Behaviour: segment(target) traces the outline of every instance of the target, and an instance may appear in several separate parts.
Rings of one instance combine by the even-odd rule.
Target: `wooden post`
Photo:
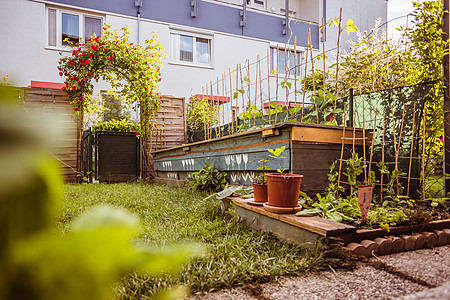
[[[413,118],[412,133],[411,138],[410,155],[409,166],[408,177],[407,194],[408,198],[410,194],[410,186],[411,176],[412,162],[414,143],[415,118],[416,110],[416,104],[414,101],[413,112]]]
[[[447,53],[444,57],[443,61],[444,75],[444,82],[445,86],[444,91],[444,109],[443,107],[444,115],[444,174],[450,174],[450,75],[449,54],[450,46],[448,42],[450,33],[450,22],[449,17],[450,3],[449,5],[450,0],[444,0],[444,4],[443,29],[444,35],[443,39],[448,43],[446,47]],[[444,175],[444,196],[446,197],[450,190],[450,178],[446,178]]]

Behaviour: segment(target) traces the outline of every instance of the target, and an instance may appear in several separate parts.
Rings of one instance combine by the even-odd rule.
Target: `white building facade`
[[[296,41],[296,62],[303,60],[309,30],[314,51],[319,54],[322,50],[322,39],[325,38],[325,48],[330,49],[336,47],[337,27],[328,28],[324,37],[319,27],[323,18],[325,22],[339,15],[339,10],[343,7],[343,25],[351,18],[360,30],[370,30],[378,17],[385,21],[387,17],[387,0],[191,0],[0,0],[0,72],[1,76],[9,75],[11,82],[18,86],[28,86],[33,81],[53,83],[63,83],[64,79],[59,76],[57,68],[60,54],[69,55],[72,51],[63,41],[66,37],[79,41],[86,39],[92,33],[100,34],[103,24],[108,23],[117,29],[129,24],[132,32],[131,42],[139,43],[157,33],[160,41],[168,56],[163,62],[162,81],[159,87],[162,94],[187,98],[197,94],[207,94],[202,87],[234,69],[238,63],[255,62],[258,56],[265,57],[269,53],[276,53],[275,49],[288,49],[292,52]],[[272,56],[270,66],[259,67],[270,78],[269,69],[278,69]],[[99,83],[96,90],[109,89],[105,84]],[[278,65],[284,59],[289,67],[292,63],[280,55]],[[349,38],[344,32],[342,44]],[[260,91],[267,94],[274,91]],[[305,72],[300,70],[298,76]]]

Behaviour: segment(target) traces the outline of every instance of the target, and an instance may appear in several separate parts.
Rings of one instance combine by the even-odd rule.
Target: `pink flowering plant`
[[[144,45],[135,45],[129,42],[130,29],[127,25],[119,31],[112,29],[110,25],[106,24],[103,29],[103,36],[91,36],[89,40],[75,48],[70,56],[62,57],[59,62],[59,75],[65,77],[65,86],[61,89],[68,94],[77,116],[83,118],[83,110],[87,108],[87,103],[93,92],[93,81],[103,80],[109,83],[113,89],[120,91],[126,98],[127,104],[138,103],[141,111],[141,130],[148,127],[148,122],[160,106],[161,97],[157,85],[161,80],[160,69],[162,65],[161,60],[165,55],[156,35],[146,40]]]

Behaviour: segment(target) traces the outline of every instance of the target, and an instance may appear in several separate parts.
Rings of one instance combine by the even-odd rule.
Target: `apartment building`
[[[83,41],[93,34],[101,35],[102,25],[108,23],[117,29],[129,24],[133,41],[138,44],[156,32],[168,56],[163,62],[160,93],[188,99],[193,95],[205,93],[203,86],[235,68],[236,64],[255,61],[258,55],[263,58],[269,54],[269,67],[262,68],[268,77],[274,69],[283,72],[304,59],[304,47],[308,41],[307,36],[310,31],[312,48],[319,53],[324,39],[326,49],[336,47],[337,27],[327,28],[324,36],[319,28],[323,18],[325,22],[339,15],[339,9],[343,8],[343,24],[350,18],[361,30],[370,30],[378,17],[387,20],[387,0],[94,0],[0,0],[0,76],[8,75],[13,83],[19,86],[36,85],[56,87],[64,80],[58,75],[57,66],[60,55],[70,55],[71,49],[63,40],[68,37],[74,41]],[[109,87],[104,83],[99,83],[95,86],[98,91]],[[344,34],[341,43],[345,49],[345,39],[353,38]],[[278,67],[275,58],[278,50]],[[298,69],[299,76],[305,71]],[[294,40],[296,44],[294,54]]]

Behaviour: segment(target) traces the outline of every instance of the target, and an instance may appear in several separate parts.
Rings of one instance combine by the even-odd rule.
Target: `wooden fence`
[[[60,90],[55,89],[35,88],[23,88],[23,101],[25,109],[30,110],[42,111],[43,112],[50,117],[58,117],[58,125],[61,132],[63,132],[63,140],[58,142],[58,146],[49,149],[52,156],[61,163],[62,173],[66,182],[76,182],[77,178],[77,160],[78,154],[77,124],[74,119],[72,106],[66,94]]]
[[[165,125],[159,130],[153,130],[153,139],[151,143],[151,147],[152,151],[168,148],[175,147],[186,143],[185,109],[185,99],[169,96],[163,96],[161,108],[155,116],[152,122]]]

